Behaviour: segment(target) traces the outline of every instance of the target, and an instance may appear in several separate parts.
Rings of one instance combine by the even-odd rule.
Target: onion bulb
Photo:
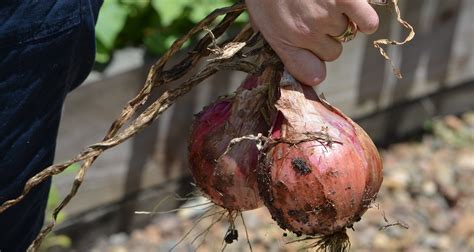
[[[311,87],[302,85],[285,73],[280,83],[280,95],[275,105],[278,114],[273,125],[270,137],[272,143],[267,150],[258,172],[258,182],[261,195],[267,208],[280,226],[299,235],[320,236],[329,236],[344,233],[346,228],[351,228],[354,222],[358,221],[376,197],[382,182],[382,166],[381,159],[375,146],[363,129],[340,111],[321,99]]]
[[[263,85],[259,85],[261,77],[249,76],[232,96],[220,97],[217,101],[206,107],[195,118],[192,128],[189,146],[190,169],[197,185],[205,195],[214,203],[226,209],[242,211],[254,209],[263,205],[259,196],[256,179],[256,168],[258,164],[259,152],[252,141],[243,141],[236,144],[226,151],[232,139],[250,135],[255,135],[259,133],[268,134],[269,126],[265,121],[261,113],[261,109],[266,99],[266,90]]]

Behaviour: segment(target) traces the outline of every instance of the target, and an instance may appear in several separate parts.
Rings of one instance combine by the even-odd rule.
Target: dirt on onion
[[[254,209],[263,205],[258,193],[256,178],[256,170],[259,153],[254,143],[248,141],[235,144],[227,153],[226,150],[231,140],[241,136],[268,132],[269,126],[265,121],[260,110],[266,99],[266,89],[264,85],[259,85],[261,77],[249,76],[233,95],[222,97],[202,110],[195,118],[189,143],[189,156],[191,172],[198,187],[214,203],[230,211],[242,211]]]
[[[232,96],[222,97],[199,113],[194,124],[190,140],[190,151],[191,171],[197,185],[211,201],[232,213],[258,208],[263,202],[281,228],[292,232],[299,236],[304,235],[318,238],[315,246],[332,251],[342,251],[349,247],[348,237],[345,233],[345,228],[351,228],[354,222],[358,221],[376,197],[382,181],[382,163],[376,148],[368,135],[355,123],[338,110],[319,97],[311,87],[302,85],[287,73],[272,72],[272,77],[268,72],[259,79],[251,75]],[[274,122],[271,128],[266,122],[266,118]],[[258,145],[249,139],[260,141]]]
[[[301,84],[275,64],[272,70],[261,76],[257,86],[248,88],[245,82],[233,96],[222,98],[206,108],[198,115],[194,124],[190,142],[190,152],[191,170],[197,185],[211,201],[229,211],[229,217],[235,211],[239,213],[260,207],[262,200],[272,217],[282,229],[292,232],[298,236],[306,235],[302,240],[315,239],[311,246],[326,251],[347,251],[351,246],[345,229],[353,228],[353,224],[361,220],[362,216],[375,200],[383,179],[382,162],[376,147],[365,131],[348,117],[317,95],[313,88]],[[381,45],[401,45],[413,39],[415,34],[412,26],[402,19],[396,0],[391,0],[399,23],[411,32],[402,42],[385,39],[374,41],[374,45],[386,59],[391,62],[389,57]],[[229,241],[237,240],[237,234],[232,236],[234,219],[230,219],[231,225],[225,237],[227,242],[228,234],[232,235]],[[401,79],[401,75],[392,63],[395,75]],[[278,57],[273,53],[269,53],[270,57]]]
[[[266,206],[281,228],[291,231],[298,235],[315,236],[320,242],[315,243],[316,247],[324,248],[330,251],[342,251],[349,246],[345,228],[352,228],[354,222],[359,221],[366,210],[375,199],[382,182],[382,162],[375,146],[368,135],[354,122],[338,110],[319,97],[311,87],[302,85],[285,73],[280,84],[280,96],[275,104],[278,114],[272,129],[269,147],[263,156],[261,165],[258,171],[258,183],[260,192]]]

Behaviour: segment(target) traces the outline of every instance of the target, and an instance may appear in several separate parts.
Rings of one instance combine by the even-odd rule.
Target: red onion
[[[382,182],[382,163],[376,148],[368,135],[359,126],[337,109],[318,97],[312,88],[298,83],[285,73],[281,81],[280,96],[275,105],[278,112],[271,135],[271,142],[262,166],[258,171],[259,190],[266,206],[280,226],[299,235],[322,236],[342,233],[360,219],[376,196]]]
[[[270,128],[262,116],[261,109],[266,99],[266,88],[259,84],[260,78],[250,76],[233,95],[223,97],[207,107],[196,116],[192,129],[189,148],[189,155],[191,167],[191,172],[197,185],[211,201],[229,210],[236,210],[241,211],[253,209],[261,206],[262,202],[259,196],[256,181],[256,174],[255,170],[257,166],[259,153],[253,141],[243,141],[233,145],[228,152],[224,154],[231,140],[240,137],[259,133],[268,134]]]

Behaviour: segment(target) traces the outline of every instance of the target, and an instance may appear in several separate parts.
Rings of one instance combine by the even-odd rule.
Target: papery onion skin
[[[355,123],[338,110],[319,98],[311,87],[303,86],[295,81],[288,83],[280,89],[281,96],[276,103],[279,115],[273,127],[271,138],[276,141],[282,141],[269,148],[258,172],[259,190],[266,206],[280,226],[299,235],[330,235],[344,230],[360,219],[363,214],[374,200],[382,182],[382,165],[380,157],[374,144],[365,132]]]
[[[233,96],[223,97],[205,108],[197,115],[193,124],[189,145],[189,156],[191,172],[197,185],[212,202],[229,210],[245,211],[257,208],[263,205],[258,193],[255,170],[258,165],[258,158],[259,154],[254,141],[243,141],[234,145],[227,154],[223,155],[231,140],[240,137],[259,133],[268,134],[269,126],[262,117],[261,111],[266,95],[265,88],[259,84],[260,79],[254,76],[250,76],[242,84]]]

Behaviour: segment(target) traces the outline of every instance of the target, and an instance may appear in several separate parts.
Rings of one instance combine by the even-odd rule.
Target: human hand
[[[348,18],[357,24],[358,30],[366,34],[371,34],[377,30],[379,21],[377,13],[366,0],[246,0],[253,28],[261,32],[266,40],[282,60],[286,68],[293,76],[304,84],[313,86],[322,82],[326,76],[326,67],[324,61],[335,61],[342,54],[342,43],[333,38],[340,35],[348,28]]]

